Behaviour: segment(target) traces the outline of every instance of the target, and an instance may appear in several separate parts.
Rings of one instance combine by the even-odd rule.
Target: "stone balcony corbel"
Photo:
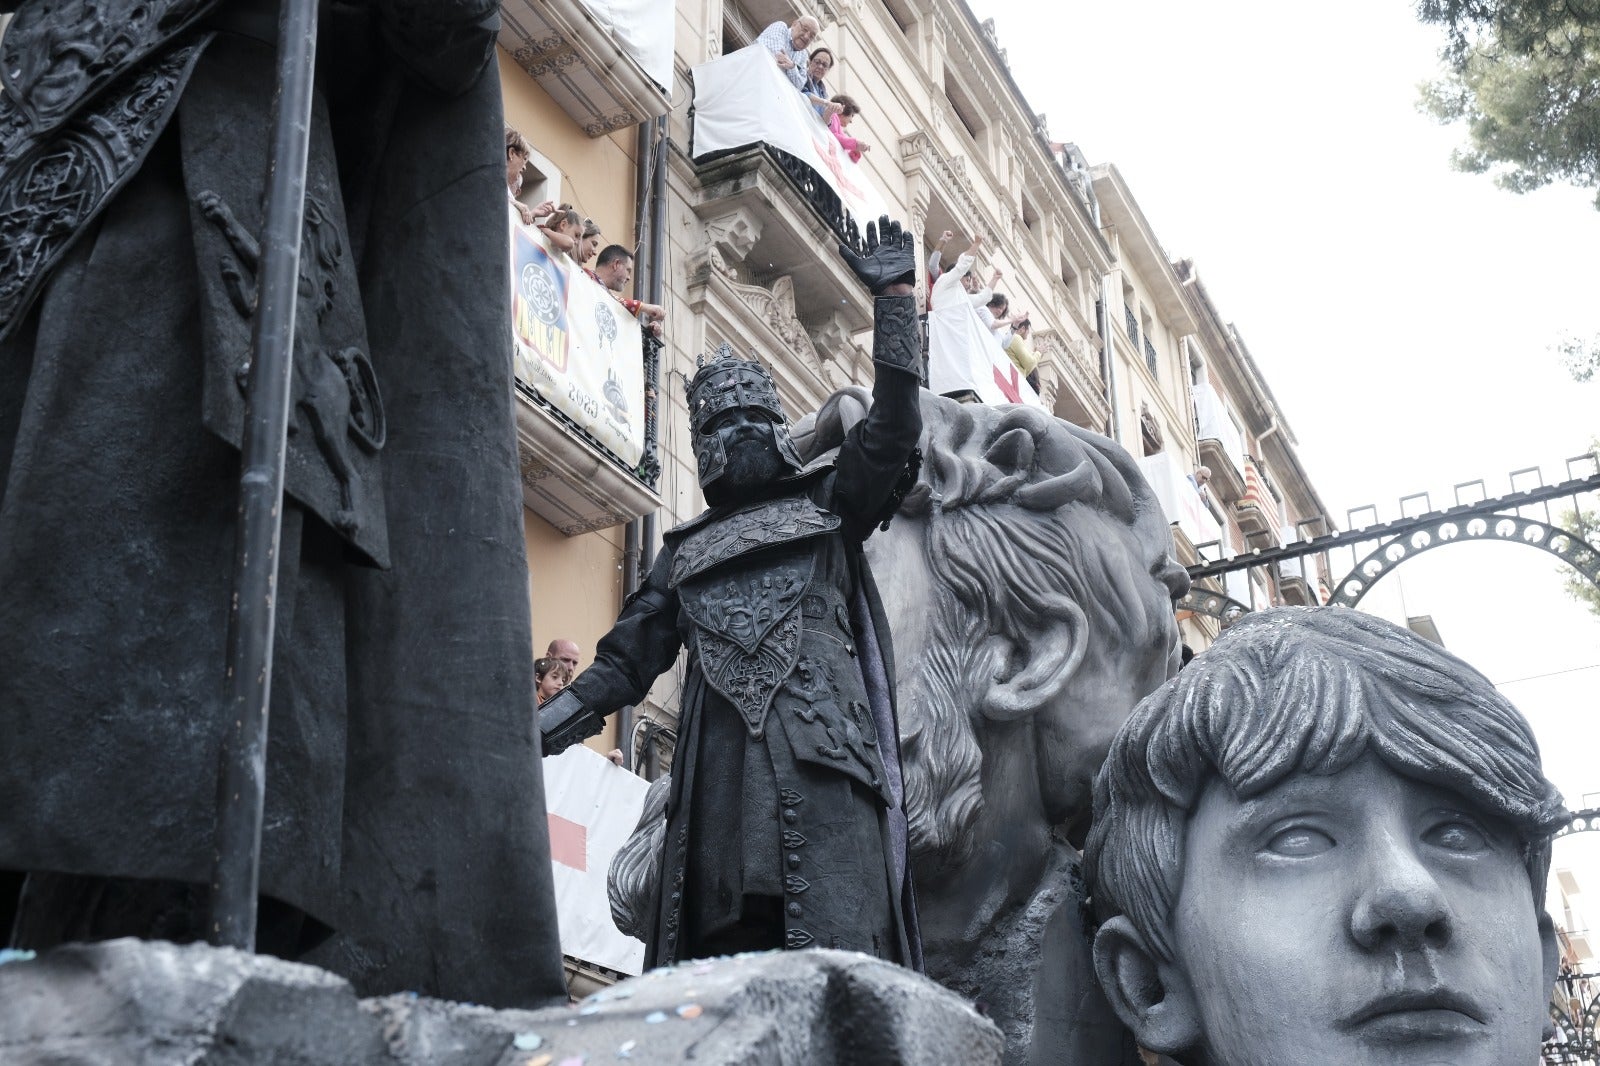
[[[838,238],[764,149],[757,147],[733,152],[693,167],[701,193],[690,207],[705,228],[709,270],[691,268],[690,300],[702,306],[711,293],[707,286],[717,278],[774,292],[781,278],[787,278],[787,296],[796,319],[808,329],[822,324],[836,314],[843,316],[848,333],[869,329],[872,319],[871,297],[838,254]]]

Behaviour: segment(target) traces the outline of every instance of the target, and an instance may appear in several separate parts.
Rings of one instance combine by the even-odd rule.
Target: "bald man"
[[[564,663],[575,673],[578,669],[580,653],[578,645],[573,641],[562,638],[558,638],[551,641],[547,649],[546,655],[557,659]]]

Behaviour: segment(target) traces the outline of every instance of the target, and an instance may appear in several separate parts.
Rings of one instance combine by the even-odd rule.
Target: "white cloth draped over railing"
[[[790,154],[813,169],[838,195],[846,210],[862,229],[886,212],[886,202],[868,178],[866,168],[852,161],[807,100],[783,75],[770,52],[758,44],[722,56],[694,68],[694,122],[691,151],[696,159],[718,152],[764,143]]]
[[[990,329],[984,324],[970,296],[960,286],[960,276],[971,264],[971,257],[962,254],[953,266],[934,283],[927,321],[929,355],[928,376],[930,390],[942,394],[973,391],[982,402],[990,404],[1023,403],[1042,407],[1042,401],[999,345]]]
[[[642,327],[610,293],[564,255],[554,251],[536,228],[523,225],[508,203],[515,376],[630,466],[636,466],[644,455],[645,421]]]
[[[673,78],[675,21],[675,6],[672,0],[579,0],[596,21],[612,35],[625,52],[635,60],[646,74],[671,97]]]
[[[1298,578],[1310,585],[1317,575],[1313,556],[1308,555],[1280,561],[1278,565],[1278,571],[1281,577]],[[1282,525],[1279,531],[1280,543],[1287,545],[1303,539],[1298,529],[1290,525]]]
[[[1225,403],[1213,386],[1207,383],[1199,383],[1191,387],[1197,423],[1197,440],[1217,440],[1233,462],[1236,472],[1243,474],[1246,453],[1240,431],[1230,416]]]
[[[1221,525],[1210,511],[1185,466],[1172,452],[1162,451],[1139,459],[1141,471],[1150,485],[1169,523],[1178,525],[1193,545],[1215,544],[1221,540],[1222,532]],[[1221,549],[1217,548],[1213,557],[1220,557]]]

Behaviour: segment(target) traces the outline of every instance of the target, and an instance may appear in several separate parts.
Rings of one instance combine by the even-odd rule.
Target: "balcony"
[[[1132,308],[1126,305],[1124,307],[1126,332],[1136,351],[1139,349],[1140,337],[1139,322]]]
[[[883,196],[875,189],[865,168],[852,161],[812,108],[772,62],[771,55],[758,44],[725,55],[694,68],[693,157],[699,164],[712,165],[727,155],[760,148],[827,229],[831,242],[857,243],[868,223],[888,211]]]
[[[671,53],[669,44],[663,65],[655,42],[664,37],[670,43],[674,29],[673,5],[660,3],[641,5],[641,24],[611,25],[580,0],[504,0],[499,44],[556,102],[589,137],[599,137],[667,113],[670,103]]]
[[[1284,604],[1302,606],[1317,606],[1318,604],[1309,584],[1298,570],[1289,570],[1291,563],[1286,562],[1280,571],[1278,584],[1280,596]]]
[[[1201,546],[1218,544],[1221,537],[1221,528],[1211,513],[1178,457],[1168,450],[1141,457],[1137,463],[1172,528],[1175,558],[1185,567],[1197,565],[1203,561],[1198,550]]]
[[[1195,412],[1200,462],[1209,468],[1212,475],[1210,487],[1223,503],[1232,504],[1245,494],[1244,468],[1245,456],[1242,435],[1228,412],[1227,406],[1211,384],[1201,382],[1194,385],[1192,391]]]
[[[1282,523],[1278,504],[1267,486],[1260,470],[1254,460],[1246,456],[1244,473],[1245,491],[1233,505],[1234,518],[1251,546],[1255,548],[1278,546],[1278,530]]]
[[[661,504],[655,490],[660,471],[657,396],[662,343],[641,328],[610,293],[549,248],[537,232],[514,221],[510,221],[513,260],[512,325],[516,393],[515,416],[525,505],[568,537],[618,525],[655,511]]]
[[[837,253],[838,238],[808,196],[808,192],[766,146],[758,145],[696,164],[675,157],[674,165],[692,168],[684,184],[701,190],[689,207],[705,228],[704,254],[689,263],[690,311],[705,318],[707,342],[724,340],[749,346],[764,338],[761,349],[787,351],[795,357],[774,366],[785,402],[817,403],[829,393],[862,377],[853,337],[872,327],[872,298]]]
[[[1034,347],[1040,357],[1039,372],[1042,398],[1047,408],[1075,424],[1103,433],[1107,429],[1110,416],[1110,406],[1097,363],[1098,356],[1087,341],[1065,335],[1056,330],[1041,330],[1033,334]]]

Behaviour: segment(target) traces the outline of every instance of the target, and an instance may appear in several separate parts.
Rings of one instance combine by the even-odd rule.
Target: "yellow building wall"
[[[637,126],[591,139],[533,78],[519,67],[504,49],[497,49],[506,123],[521,132],[531,146],[561,172],[560,198],[600,224],[605,243],[634,244]],[[529,588],[534,640],[531,654],[542,657],[551,639],[573,639],[580,647],[580,670],[592,661],[596,643],[615,620],[622,600],[622,526],[569,538],[534,513],[524,510],[524,529],[529,565]],[[615,715],[602,734],[585,742],[603,754],[620,745]]]
[[[553,639],[572,639],[580,648],[580,670],[592,662],[597,641],[614,623],[622,601],[622,526],[574,537],[566,537],[538,515],[524,509],[524,532],[529,562],[529,589],[534,643],[531,651],[535,658],[542,656]],[[585,742],[603,754],[619,746],[615,716],[602,734]]]
[[[551,161],[562,172],[561,197],[585,217],[593,218],[601,227],[605,242],[633,248],[638,127],[632,127],[597,138],[590,138],[532,77],[519,67],[502,47],[497,52],[503,92],[506,123],[521,132],[533,148]]]

